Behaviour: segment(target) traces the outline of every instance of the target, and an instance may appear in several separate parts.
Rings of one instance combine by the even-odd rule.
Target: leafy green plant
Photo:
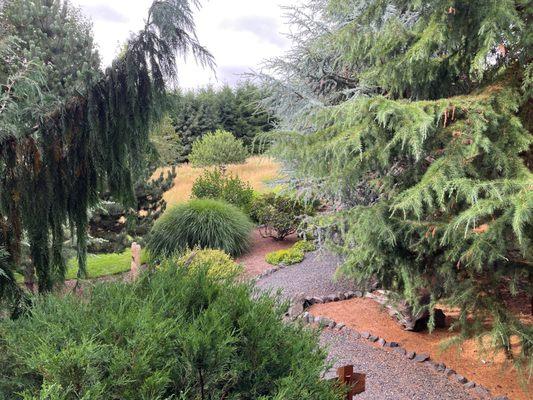
[[[267,254],[265,258],[266,262],[272,265],[290,265],[302,262],[305,256],[305,253],[316,250],[316,245],[311,241],[305,240],[301,240],[296,243],[290,248],[272,252]]]
[[[270,193],[266,193],[254,199],[251,210],[251,214],[253,219],[260,224],[260,232],[263,237],[270,237],[276,240],[282,240],[287,236],[295,233],[302,216],[309,213],[311,211],[299,201],[290,197],[282,195]]]
[[[311,252],[316,250],[316,245],[313,241],[309,240],[301,240],[294,244],[295,245],[291,248],[300,250],[304,252]]]
[[[290,265],[302,262],[305,256],[303,250],[299,249],[292,247],[293,248],[280,250],[274,252],[268,253],[265,258],[266,262],[272,265]]]
[[[230,132],[221,130],[216,131],[205,135],[200,139],[193,143],[191,153],[189,156],[189,160],[194,167],[219,166],[229,164],[243,164],[248,156],[248,152],[242,141],[238,139]]]
[[[211,249],[195,249],[185,253],[184,255],[179,258],[178,265],[182,265],[192,272],[206,267],[208,276],[211,277],[225,279],[232,278],[238,276],[243,270],[242,266],[236,263],[228,254],[221,250]]]
[[[247,216],[235,206],[221,201],[210,199],[196,199],[184,204],[180,204],[169,209],[155,222],[147,241],[147,247],[152,257],[165,257],[194,247],[220,249],[233,256],[239,255],[248,249],[250,235],[253,225]]]
[[[209,262],[197,269],[187,270],[183,264],[166,261],[168,267],[145,275],[133,283],[103,283],[95,286],[88,298],[71,295],[36,296],[32,311],[16,320],[0,320],[0,398],[19,399],[59,399],[63,400],[116,398],[125,399],[217,399],[226,398],[247,400],[260,399],[300,400],[304,399],[337,400],[342,397],[337,386],[320,378],[325,369],[325,351],[319,348],[317,334],[296,324],[284,324],[282,320],[285,308],[278,305],[276,300],[265,295],[255,296],[251,285],[230,280],[215,279],[208,274]]]
[[[201,176],[197,178],[193,185],[191,197],[196,198],[203,198],[220,199],[236,206],[247,212],[249,212],[254,195],[254,191],[248,183],[243,181],[237,176],[225,173],[219,169],[205,170]]]

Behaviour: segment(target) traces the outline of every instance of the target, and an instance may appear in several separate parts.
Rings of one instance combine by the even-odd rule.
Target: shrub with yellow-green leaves
[[[290,265],[302,262],[305,256],[305,253],[316,250],[316,245],[312,241],[302,240],[293,245],[291,248],[272,252],[267,254],[265,258],[266,262],[272,265]]]
[[[236,277],[243,272],[243,267],[234,261],[228,254],[221,250],[211,249],[195,249],[187,252],[178,259],[177,265],[191,271],[195,271],[203,268],[207,268],[207,275],[210,277],[223,279]]]

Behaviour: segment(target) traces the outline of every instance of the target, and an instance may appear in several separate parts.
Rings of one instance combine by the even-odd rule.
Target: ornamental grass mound
[[[165,257],[196,247],[202,248],[219,249],[232,256],[242,255],[250,246],[250,235],[253,225],[247,216],[238,208],[223,201],[208,199],[196,199],[183,204],[175,206],[166,211],[162,217],[155,223],[150,233],[147,243],[147,247],[151,256],[156,258]]]

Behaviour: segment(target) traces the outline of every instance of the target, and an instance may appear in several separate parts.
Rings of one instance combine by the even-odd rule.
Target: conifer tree
[[[438,0],[324,0],[294,9],[292,19],[297,25],[297,45],[286,58],[270,60],[270,70],[257,76],[273,90],[266,103],[277,111],[283,126],[298,132],[277,136],[276,151],[291,169],[298,186],[333,203],[339,211],[316,220],[317,225],[336,239],[337,248],[347,257],[342,273],[362,281],[376,277],[384,288],[399,292],[416,310],[427,309],[431,312],[437,301],[461,309],[456,326],[464,337],[487,335],[485,323],[490,320],[491,349],[502,350],[526,369],[530,377],[533,370],[533,329],[507,310],[508,299],[533,294],[533,178],[530,161],[533,138],[530,130],[531,104],[531,3],[526,1]],[[512,353],[511,338],[518,338],[521,354]]]
[[[274,116],[261,104],[265,93],[262,89],[249,82],[245,82],[234,88],[225,86],[217,90],[211,87],[205,88],[195,91],[182,92],[178,90],[171,94],[171,101],[169,107],[169,113],[172,119],[177,133],[181,139],[182,153],[179,161],[186,161],[192,148],[192,144],[206,134],[219,129],[229,131],[244,142],[250,151],[258,151],[260,146],[255,146],[254,141],[259,134],[272,130],[275,125]]]
[[[104,73],[90,69],[95,75],[83,76],[83,87],[47,112],[36,115],[34,120],[21,125],[16,132],[3,130],[0,134],[0,168],[2,175],[0,182],[0,221],[6,229],[2,230],[0,240],[9,253],[9,269],[0,278],[1,286],[14,285],[13,273],[20,260],[20,246],[23,236],[27,237],[41,292],[50,290],[55,280],[59,280],[64,276],[65,265],[62,259],[63,231],[67,223],[76,231],[80,276],[85,274],[86,245],[89,208],[98,202],[98,192],[106,187],[114,198],[125,204],[132,204],[134,196],[132,172],[141,166],[143,150],[147,147],[149,130],[159,114],[166,87],[165,80],[176,78],[176,56],[190,53],[204,65],[212,65],[212,56],[197,42],[191,13],[198,4],[197,0],[157,0],[151,5],[144,29],[129,40],[124,51]],[[15,30],[8,20],[3,20],[8,29]],[[41,2],[52,7],[60,1]]]

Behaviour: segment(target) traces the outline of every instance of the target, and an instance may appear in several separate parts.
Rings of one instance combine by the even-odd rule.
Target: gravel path
[[[366,391],[356,396],[357,400],[466,400],[475,399],[457,383],[447,379],[444,374],[433,371],[428,366],[411,361],[394,352],[367,345],[362,340],[354,338],[351,333],[334,331],[327,328],[322,332],[320,340],[322,345],[327,347],[329,351],[328,359],[334,363],[334,367],[350,364],[354,364],[354,372],[366,372]]]
[[[329,360],[333,362],[335,367],[352,363],[356,371],[367,373],[365,392],[357,396],[357,400],[460,400],[475,399],[458,384],[448,380],[444,374],[433,371],[427,366],[409,360],[393,352],[371,346],[361,339],[357,339],[348,331],[334,331],[326,328],[321,334],[320,341],[329,351]],[[305,296],[322,296],[356,289],[352,283],[344,281],[338,282],[333,280],[333,276],[340,263],[340,258],[327,252],[308,253],[302,263],[287,267],[257,281],[256,285],[262,290],[281,291],[282,296],[290,298],[304,292]]]
[[[354,284],[346,281],[334,281],[333,276],[337,268],[341,264],[341,259],[337,256],[325,251],[316,251],[318,252],[307,253],[302,263],[283,268],[273,274],[259,280],[256,286],[264,290],[270,290],[274,291],[281,289],[281,294],[285,297],[290,298],[302,293],[307,296],[322,296],[342,292],[350,291],[355,289]]]

